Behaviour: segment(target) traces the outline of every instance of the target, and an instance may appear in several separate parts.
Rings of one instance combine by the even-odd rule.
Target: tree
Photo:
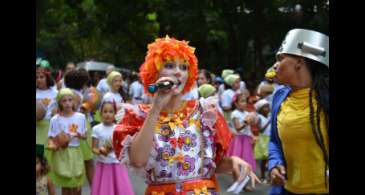
[[[191,45],[195,46],[200,68],[205,68],[219,74],[223,68],[233,68],[240,72],[244,79],[259,80],[263,78],[264,73],[275,61],[275,54],[285,35],[291,28],[305,28],[319,31],[328,34],[328,1],[324,0],[217,0],[187,0],[183,1],[177,0],[70,0],[37,0],[36,28],[37,32],[37,48],[44,52],[54,66],[59,67],[69,60],[80,61],[91,59],[109,62],[124,68],[137,69],[143,61],[147,50],[147,44],[153,41],[158,37],[171,36],[189,41]]]

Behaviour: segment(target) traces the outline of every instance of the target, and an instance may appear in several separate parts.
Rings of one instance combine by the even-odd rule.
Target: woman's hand
[[[161,111],[166,105],[170,100],[173,95],[173,91],[178,87],[176,85],[172,85],[174,86],[170,89],[158,89],[153,99],[152,105],[153,103],[153,108],[159,110],[157,111]],[[167,77],[161,77],[155,82],[158,83],[164,82],[166,81],[170,81],[174,83],[176,83],[176,79],[174,80],[173,78]]]
[[[270,175],[271,179],[271,183],[274,185],[284,185],[286,181],[285,177],[286,171],[285,172],[285,167],[281,165],[277,165],[276,167],[271,170]]]
[[[232,159],[232,163],[233,175],[234,179],[240,182],[248,175],[250,177],[251,185],[254,189],[255,187],[256,182],[261,183],[261,182],[253,171],[251,165],[250,165],[239,157],[232,156],[231,159]],[[241,171],[240,173],[240,169],[241,165],[243,167],[244,173],[240,178]]]
[[[235,156],[231,156],[233,157],[224,157],[217,166],[216,172],[219,173],[232,173],[233,175],[234,180],[237,181],[241,182],[247,175],[251,178],[251,185],[254,189],[256,182],[261,183],[261,181],[260,181],[252,170],[252,167],[246,162],[240,158]],[[240,167],[243,167],[244,174],[240,177],[241,172]]]

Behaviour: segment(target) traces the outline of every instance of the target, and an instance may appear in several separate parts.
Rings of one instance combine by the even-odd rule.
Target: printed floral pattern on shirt
[[[202,117],[208,117],[211,115],[204,115],[204,110],[196,103],[191,102],[186,105],[184,109],[175,114],[161,113],[154,129],[153,144],[156,155],[150,156],[149,162],[152,162],[143,168],[143,176],[146,180],[147,183],[172,182],[204,177],[209,178],[214,175],[214,172],[216,167],[215,163],[216,151],[214,146],[215,138],[215,129],[213,120],[207,121],[212,123],[212,124],[204,122]],[[144,110],[139,107],[140,110]]]
[[[69,129],[68,129],[70,133],[76,133],[78,128],[78,125],[74,123],[73,123],[69,125]]]
[[[195,167],[195,161],[196,161],[194,157],[190,157],[189,155],[185,155],[184,158],[184,162],[179,162],[177,163],[178,171],[178,175],[183,175],[185,176],[194,171]]]
[[[158,154],[156,160],[161,163],[159,164],[163,167],[165,167],[167,166],[169,161],[175,154],[175,150],[168,145],[164,145],[166,146],[157,149]]]
[[[181,136],[181,137],[183,141],[183,150],[185,151],[189,151],[189,150],[197,145],[197,138],[196,134],[195,134],[188,130],[186,130]]]
[[[165,178],[171,178],[172,177],[172,173],[167,171],[168,170],[162,170],[162,172],[161,170],[158,176],[158,177]]]
[[[41,101],[44,106],[48,106],[51,100],[52,99],[46,98],[42,99]]]
[[[168,142],[170,137],[174,135],[174,131],[171,130],[170,126],[165,124],[161,124],[159,128],[161,130],[157,133],[159,134],[158,138],[159,140],[164,142]]]

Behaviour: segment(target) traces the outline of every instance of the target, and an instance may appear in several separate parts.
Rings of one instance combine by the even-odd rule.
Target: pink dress
[[[116,158],[115,154],[112,150],[107,156],[101,155],[96,155],[96,163],[95,172],[92,183],[91,195],[134,195],[133,189],[128,176],[128,171],[125,165],[120,163]],[[111,147],[110,139],[112,135],[115,125],[105,126],[102,122],[98,125],[93,127],[92,137],[98,139],[98,147],[105,146],[109,143]]]
[[[254,171],[256,170],[256,161],[254,157],[254,151],[252,135],[251,126],[246,126],[246,127],[238,132],[236,131],[234,137],[231,142],[228,150],[227,153],[228,156],[237,156],[249,163]],[[240,119],[239,120],[242,124],[245,118],[249,113],[245,111],[245,112],[240,111],[236,109],[232,112],[231,119],[236,118]]]

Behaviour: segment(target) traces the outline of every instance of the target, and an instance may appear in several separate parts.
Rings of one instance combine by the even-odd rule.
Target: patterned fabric
[[[161,113],[155,128],[154,143],[149,160],[143,169],[141,175],[145,177],[147,183],[168,183],[198,178],[211,178],[214,174],[216,163],[220,161],[228,148],[231,139],[231,135],[222,115],[216,109],[204,110],[196,100],[185,101],[181,110],[173,114]],[[139,105],[138,109],[129,106],[125,106],[125,110],[119,123],[114,130],[113,139],[113,144],[118,158],[129,166],[129,161],[128,148],[133,140],[135,134],[142,126],[147,113],[150,107],[146,105]]]

